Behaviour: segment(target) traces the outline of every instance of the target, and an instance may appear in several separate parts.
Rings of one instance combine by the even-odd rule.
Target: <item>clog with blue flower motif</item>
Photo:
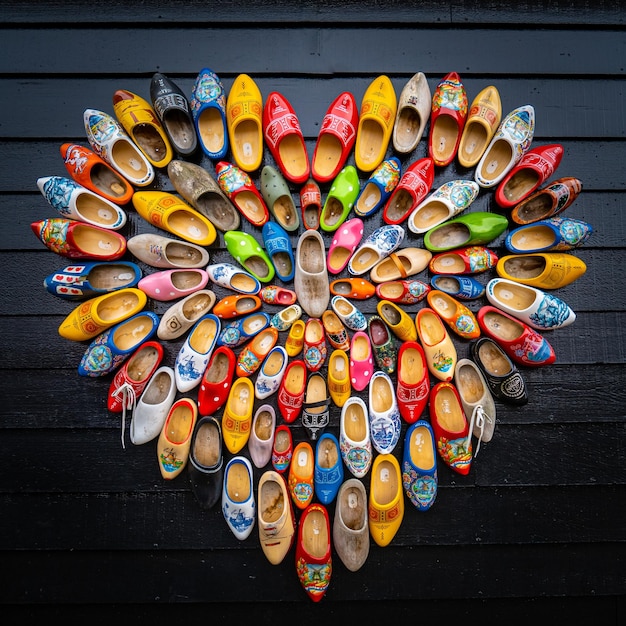
[[[485,291],[484,285],[471,276],[440,274],[436,274],[431,279],[431,287],[444,292],[460,300],[473,300],[482,297]]]
[[[190,103],[191,113],[200,145],[204,153],[211,159],[222,159],[226,154],[229,147],[229,138],[226,120],[226,93],[221,81],[215,72],[208,68],[203,68],[196,78],[192,90]]]
[[[363,399],[356,395],[351,397],[343,404],[340,419],[340,447],[342,458],[349,472],[357,478],[364,478],[370,470],[373,458],[368,409]]]
[[[256,518],[256,504],[254,494],[253,472],[251,463],[245,456],[237,455],[229,460],[224,471],[221,505],[222,513],[229,528],[237,539],[242,541],[249,537],[253,529]]]
[[[505,247],[513,254],[524,254],[571,250],[585,244],[593,232],[593,227],[588,223],[581,220],[557,217],[548,219],[521,226],[509,232],[505,240]]]
[[[211,281],[215,284],[243,294],[255,295],[259,293],[261,285],[257,278],[251,274],[232,264],[228,263],[218,263],[206,266],[206,271]]]
[[[398,184],[401,176],[401,162],[396,156],[385,160],[377,167],[361,189],[354,205],[354,211],[357,216],[364,217],[371,216],[383,207]]]
[[[401,418],[395,393],[394,385],[390,376],[381,370],[376,370],[371,377],[369,385],[369,408],[370,434],[373,447],[381,454],[391,454],[397,445],[401,430]]]
[[[303,312],[301,307],[297,304],[293,304],[271,316],[270,325],[280,331],[288,331],[295,322],[301,318]]]
[[[438,484],[435,439],[434,433],[429,422],[425,420],[418,420],[409,427],[405,435],[402,468],[402,480],[404,489],[408,499],[418,510],[423,511],[428,510],[433,504],[436,499]]]
[[[348,262],[348,270],[351,275],[359,276],[370,270],[380,261],[399,248],[404,239],[405,233],[404,228],[398,225],[383,225],[375,230],[364,240],[356,250]]]
[[[268,353],[260,367],[255,383],[255,396],[259,399],[265,399],[277,392],[287,367],[289,358],[285,348],[280,345],[275,345]]]
[[[269,326],[271,318],[269,314],[265,312],[256,312],[246,316],[232,321],[222,326],[222,328],[217,339],[217,346],[222,345],[234,348],[240,346],[260,332]]]
[[[346,327],[354,331],[364,331],[367,327],[367,320],[362,312],[347,299],[342,296],[333,296],[331,300],[331,306],[333,310],[341,320]]]

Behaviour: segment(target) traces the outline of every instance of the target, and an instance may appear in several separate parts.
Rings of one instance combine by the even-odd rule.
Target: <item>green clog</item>
[[[270,211],[278,224],[286,230],[291,232],[298,230],[300,225],[299,214],[286,181],[280,172],[267,164],[263,169],[261,175],[261,193]]]
[[[257,241],[252,235],[241,231],[230,230],[224,233],[224,239],[226,247],[235,260],[247,271],[261,282],[266,283],[272,280],[275,274],[275,270],[269,257]]]
[[[334,180],[330,189],[320,216],[320,228],[327,232],[334,232],[345,221],[359,194],[360,190],[360,184],[356,167],[349,165],[342,169]]]
[[[478,212],[469,213],[447,221],[427,231],[424,236],[424,246],[432,252],[443,252],[463,247],[486,244],[491,242],[503,233],[508,228],[508,219],[504,216],[489,212]]]

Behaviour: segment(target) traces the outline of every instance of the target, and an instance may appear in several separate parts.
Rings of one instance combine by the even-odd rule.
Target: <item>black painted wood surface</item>
[[[625,292],[626,130],[624,2],[524,2],[507,9],[490,2],[304,2],[151,2],[138,3],[3,2],[0,9],[0,189],[4,209],[0,249],[0,383],[3,391],[0,424],[4,462],[0,482],[0,599],[11,616],[82,617],[102,622],[121,617],[176,618],[182,602],[192,618],[317,621],[323,617],[371,619],[465,619],[517,623],[556,614],[575,623],[599,618],[618,625],[624,607],[626,548]],[[112,112],[111,94],[122,87],[148,98],[151,74],[161,70],[189,95],[198,71],[206,66],[217,72],[227,90],[240,72],[252,76],[263,94],[278,90],[292,103],[303,129],[311,157],[325,109],[340,91],[351,90],[358,101],[377,74],[388,74],[398,93],[417,70],[426,73],[432,92],[446,72],[458,71],[470,100],[489,83],[499,87],[504,114],[526,103],[536,107],[535,145],[558,142],[566,149],[557,175],[581,178],[584,190],[566,215],[592,223],[595,231],[588,244],[574,253],[587,263],[587,274],[556,293],[578,313],[574,325],[549,334],[558,362],[546,368],[522,370],[530,391],[530,403],[520,409],[497,403],[498,423],[493,441],[483,445],[468,477],[457,476],[440,463],[438,500],[429,512],[419,514],[408,502],[401,530],[388,548],[373,545],[365,567],[353,574],[336,557],[331,585],[320,605],[313,606],[297,582],[292,552],[279,567],[268,564],[258,544],[256,529],[244,543],[233,537],[218,508],[203,513],[193,498],[186,473],[169,483],[161,480],[154,445],[120,447],[119,418],[106,411],[109,377],[88,381],[75,372],[85,346],[60,338],[57,325],[76,306],[47,294],[42,279],[65,262],[34,238],[29,223],[55,214],[35,186],[39,176],[66,175],[58,147],[67,140],[87,145],[81,118],[85,107]],[[433,190],[445,181],[474,175],[455,164],[436,172]],[[131,208],[124,236],[156,231]],[[483,190],[471,210],[497,210],[491,192]],[[212,262],[231,261],[220,237],[209,249]],[[402,160],[404,167],[427,154],[426,134],[415,151]],[[183,340],[163,343],[171,365]],[[174,191],[163,170],[152,188]],[[383,223],[379,214],[365,220],[367,234]],[[330,430],[338,434],[339,410],[332,406]],[[358,304],[367,315],[375,312],[376,298]],[[161,315],[170,303],[149,302],[149,308]],[[467,355],[467,344],[454,337],[460,356]],[[243,229],[260,238],[260,231],[243,221]],[[304,430],[295,424],[294,439],[305,439]],[[421,237],[407,234],[407,243],[421,245]],[[502,254],[504,234],[491,245]],[[214,172],[208,158],[194,160]],[[274,164],[266,147],[263,164]],[[423,304],[406,308],[413,315]]]

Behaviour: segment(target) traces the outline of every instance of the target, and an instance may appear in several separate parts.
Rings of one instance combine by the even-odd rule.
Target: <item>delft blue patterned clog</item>
[[[350,274],[358,276],[363,274],[371,269],[380,261],[399,248],[405,237],[405,229],[399,225],[383,225],[374,231],[364,240],[351,257],[347,267]]]
[[[226,93],[218,76],[210,68],[204,68],[199,72],[192,89],[190,104],[192,116],[202,150],[211,159],[223,159],[229,149],[229,138],[226,121]],[[208,122],[214,119],[216,112],[221,121],[222,127],[220,133],[208,133],[205,127],[215,122]],[[218,134],[220,142],[208,141]]]
[[[447,274],[434,275],[431,279],[431,284],[432,288],[442,291],[460,300],[471,300],[479,298],[483,296],[485,292],[484,285],[471,276],[467,276]]]

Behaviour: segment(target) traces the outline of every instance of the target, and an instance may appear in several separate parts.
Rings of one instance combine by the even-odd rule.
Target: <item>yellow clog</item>
[[[113,96],[113,108],[116,118],[148,160],[154,167],[165,168],[174,156],[171,145],[164,128],[156,112],[148,102],[136,94],[126,90],[117,90]]]
[[[261,92],[251,77],[245,74],[240,74],[235,80],[229,93],[226,104],[226,114],[228,131],[232,155],[235,162],[240,168],[247,172],[253,172],[260,167],[263,155],[263,142],[262,119],[263,105]]]
[[[223,441],[226,447],[232,454],[236,454],[242,450],[248,441],[250,434],[254,404],[254,387],[250,377],[237,377],[231,387],[222,418]]]
[[[406,312],[396,304],[388,300],[383,299],[378,302],[377,307],[377,311],[380,316],[400,341],[417,341],[417,330],[414,322]]]
[[[453,378],[457,360],[457,351],[439,315],[432,308],[424,307],[418,311],[415,320],[416,330],[425,355],[428,369],[433,376],[443,382],[450,382]]]
[[[500,277],[540,289],[552,290],[568,285],[576,280],[586,272],[586,265],[582,260],[571,254],[550,252],[546,253],[511,255],[504,256],[497,262],[496,271]]]
[[[381,75],[371,82],[364,95],[361,105],[357,135],[355,146],[355,164],[363,172],[370,172],[380,165],[384,159],[392,135],[397,109],[397,98],[391,80],[385,75]]]
[[[304,340],[305,322],[301,319],[294,321],[291,327],[286,342],[285,347],[288,355],[292,357],[296,356],[303,350]]]
[[[381,547],[387,546],[392,540],[401,526],[404,514],[404,501],[401,470],[396,457],[392,454],[378,454],[374,460],[371,472],[371,481],[368,508],[369,512],[369,528],[372,539]]]
[[[92,298],[83,302],[70,313],[60,325],[58,331],[60,336],[73,341],[82,341],[94,338],[107,329],[140,312],[147,303],[147,296],[142,290],[135,288],[125,288]]]
[[[185,467],[189,458],[192,437],[198,414],[197,403],[190,398],[180,398],[171,406],[160,433],[157,445],[157,456],[161,473],[163,478],[170,480],[179,475]]]
[[[208,246],[214,242],[217,235],[216,228],[210,220],[173,194],[166,192],[151,190],[138,190],[133,194],[132,201],[134,207],[141,217],[153,225],[192,243],[202,246]]]
[[[336,406],[341,408],[351,396],[352,390],[350,379],[349,366],[349,360],[345,350],[337,348],[331,353],[328,363],[328,388],[330,396]]]

